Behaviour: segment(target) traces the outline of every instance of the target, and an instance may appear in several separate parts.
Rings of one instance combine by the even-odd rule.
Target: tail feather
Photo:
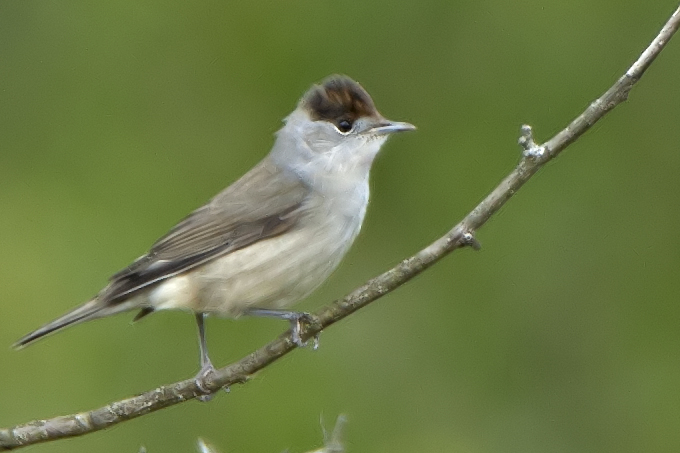
[[[83,304],[64,315],[32,332],[19,339],[12,347],[19,349],[24,347],[45,336],[72,325],[102,316],[101,310],[109,307],[94,299]]]

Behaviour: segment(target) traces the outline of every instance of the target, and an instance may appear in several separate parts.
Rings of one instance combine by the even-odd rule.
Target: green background
[[[309,311],[340,296],[441,236],[478,203],[515,165],[521,152],[516,143],[521,123],[533,124],[538,141],[550,138],[614,82],[648,44],[678,4],[672,0],[450,1],[331,2],[318,0],[257,2],[124,0],[112,2],[6,0],[0,3],[0,427],[88,409],[194,375],[198,367],[193,317],[181,312],[162,312],[132,326],[127,314],[79,326],[18,352],[8,348],[18,338],[95,294],[112,274],[140,255],[178,220],[242,174],[267,153],[280,122],[311,84],[335,72],[350,74],[367,88],[384,116],[417,124],[418,132],[392,138],[376,162],[372,176],[372,201],[362,233],[338,272],[299,308]],[[225,453],[306,451],[321,443],[320,415],[330,427],[339,412],[349,416],[345,440],[349,452],[674,452],[680,450],[680,181],[680,37],[675,38],[623,104],[536,176],[478,233],[484,249],[459,251],[403,287],[322,334],[320,350],[300,349],[211,403],[188,402],[86,437],[32,447],[37,452],[136,452],[144,444],[150,453],[192,452],[198,435],[209,439]],[[262,319],[208,320],[212,359],[220,366],[236,360],[284,331],[285,323]]]

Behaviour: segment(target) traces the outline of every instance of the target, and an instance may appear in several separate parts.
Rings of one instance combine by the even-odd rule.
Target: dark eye
[[[348,120],[340,120],[337,125],[338,130],[342,132],[346,132],[350,131],[352,127],[352,123]]]

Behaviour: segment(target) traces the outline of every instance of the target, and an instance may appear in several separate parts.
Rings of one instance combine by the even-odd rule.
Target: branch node
[[[534,139],[533,131],[531,126],[526,124],[521,126],[521,132],[520,136],[518,140],[518,144],[523,148],[523,157],[528,158],[534,159],[538,160],[545,156],[546,152],[545,147],[536,143]]]
[[[475,250],[480,250],[481,248],[481,244],[475,237],[473,232],[468,231],[468,232],[463,233],[460,240],[460,243],[465,246],[469,246]]]

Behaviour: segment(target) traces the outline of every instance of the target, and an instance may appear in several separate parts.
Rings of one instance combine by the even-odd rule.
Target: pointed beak
[[[383,135],[399,132],[412,131],[416,129],[414,125],[404,122],[398,122],[386,120],[383,120],[367,131],[372,134],[376,134]]]

